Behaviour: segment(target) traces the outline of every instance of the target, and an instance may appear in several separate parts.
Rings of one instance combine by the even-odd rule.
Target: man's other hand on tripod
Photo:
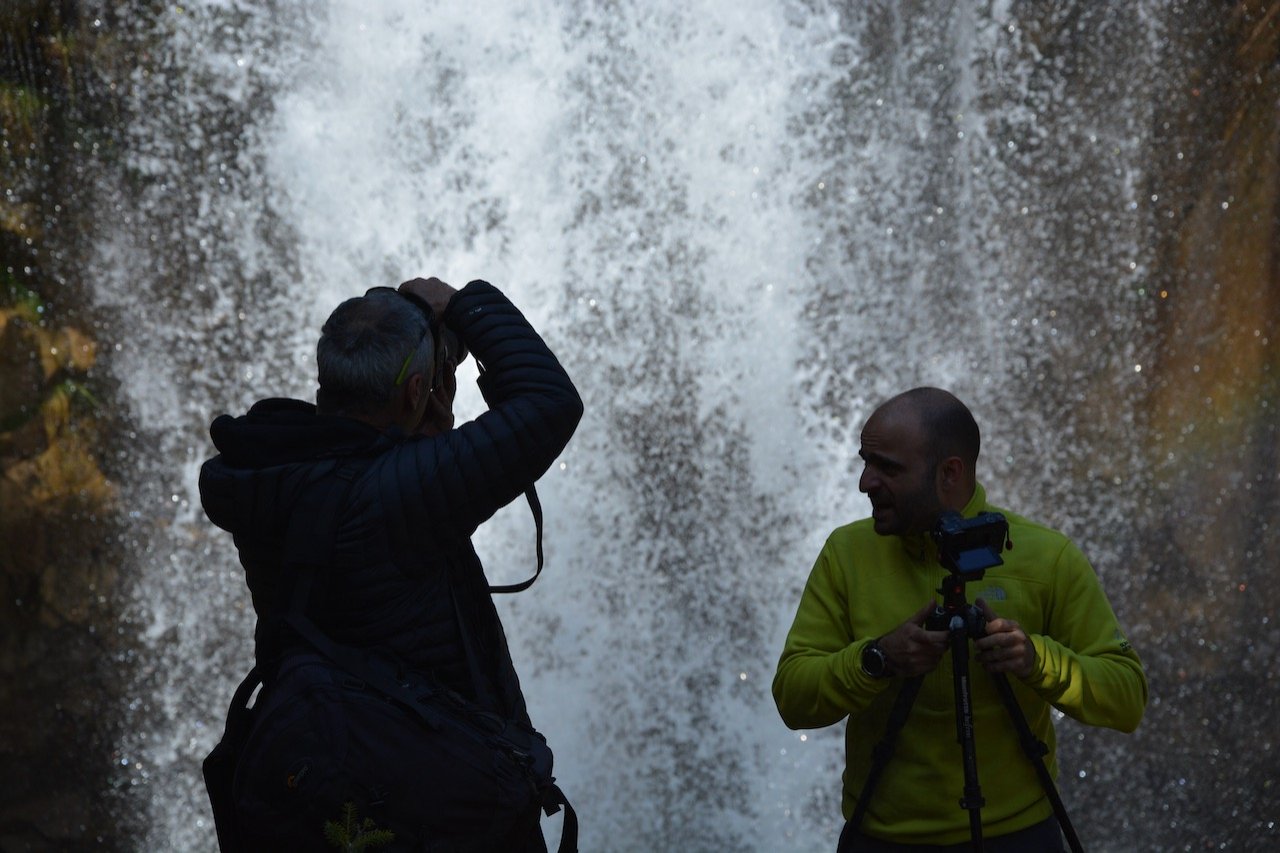
[[[935,669],[948,648],[949,633],[944,630],[928,630],[923,626],[936,607],[935,601],[930,600],[901,626],[880,639],[880,645],[884,652],[892,675],[910,678],[927,673]]]
[[[989,673],[1009,673],[1021,679],[1030,676],[1034,670],[1036,654],[1033,644],[1018,622],[998,617],[985,600],[980,598],[974,603],[981,609],[986,622],[986,635],[974,641],[974,645],[977,650],[976,659]]]

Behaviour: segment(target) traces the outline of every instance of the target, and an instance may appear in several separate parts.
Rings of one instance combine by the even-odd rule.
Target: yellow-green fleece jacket
[[[872,748],[882,736],[902,678],[872,679],[860,667],[861,650],[873,639],[894,631],[936,593],[947,571],[940,566],[931,536],[877,536],[869,518],[839,528],[830,535],[809,577],[773,681],[773,695],[784,722],[793,729],[826,727],[847,718],[843,811],[846,820],[852,813],[870,765]],[[1051,706],[1084,723],[1130,732],[1136,728],[1146,706],[1148,686],[1139,658],[1126,639],[1089,562],[1064,535],[988,504],[981,484],[962,513],[969,518],[982,511],[999,512],[1008,519],[1013,548],[1002,553],[1004,563],[965,585],[966,601],[986,600],[998,616],[1018,621],[1031,640],[1037,653],[1034,670],[1026,679],[1008,678],[1032,731],[1051,748],[1045,760],[1052,776],[1057,776]],[[964,790],[963,768],[956,730],[951,653],[926,677],[859,829],[866,834],[901,843],[954,844],[969,840],[968,812],[958,805]],[[982,814],[984,836],[998,836],[1030,826],[1052,815],[1052,808],[1030,762],[1024,754],[991,678],[972,657],[970,666],[979,780],[985,801]]]

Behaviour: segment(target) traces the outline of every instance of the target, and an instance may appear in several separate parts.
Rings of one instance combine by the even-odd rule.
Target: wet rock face
[[[75,317],[80,299],[63,266],[74,267],[75,244],[88,232],[67,219],[77,193],[75,143],[94,127],[87,110],[94,100],[83,75],[96,42],[87,38],[79,2],[7,4],[0,18],[0,223],[0,848],[7,851],[84,849],[121,846],[129,819],[111,804],[113,756],[124,655],[119,646],[117,525],[114,490],[101,466],[106,453],[95,377],[96,344]]]
[[[111,676],[115,659],[112,604],[118,563],[104,546],[104,532],[111,528],[113,490],[97,463],[101,441],[82,383],[95,358],[93,342],[73,328],[47,328],[21,307],[0,310],[0,522],[0,716],[0,848],[7,850],[65,849],[116,836],[104,795],[112,741],[109,706],[119,690]]]
[[[78,381],[93,363],[94,345],[85,335],[71,328],[49,331],[12,309],[0,312],[0,405],[0,512],[0,535],[13,546],[0,554],[0,583],[15,595],[5,597],[3,603],[49,627],[86,619],[92,601],[104,592],[112,570],[106,566],[81,566],[83,576],[73,577],[58,567],[66,562],[67,543],[79,540],[74,528],[96,520],[110,505],[112,490],[96,461],[98,438],[92,416],[83,411],[85,392]]]
[[[0,387],[0,427],[11,430],[20,425],[38,408],[44,383],[43,371],[37,356],[38,348],[37,337],[29,322],[14,310],[0,312],[0,364],[4,364],[4,382]]]

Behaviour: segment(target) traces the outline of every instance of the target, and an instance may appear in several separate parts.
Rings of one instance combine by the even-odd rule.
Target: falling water
[[[94,305],[117,335],[108,345],[133,430],[119,439],[129,470],[131,600],[120,628],[139,637],[118,761],[123,795],[149,826],[137,849],[212,849],[215,843],[197,763],[217,737],[229,692],[250,661],[251,614],[229,538],[204,521],[194,487],[211,417],[268,395],[312,396],[314,342],[322,319],[341,298],[415,275],[490,279],[513,297],[560,355],[588,405],[578,436],[539,486],[547,517],[547,572],[531,592],[500,604],[533,715],[557,750],[558,775],[582,816],[584,850],[831,850],[839,828],[840,727],[802,734],[782,727],[768,685],[805,576],[827,532],[867,510],[856,490],[858,429],[877,400],[919,383],[950,387],[971,404],[985,430],[983,473],[995,501],[1068,530],[1090,553],[1141,651],[1166,635],[1142,597],[1152,571],[1131,544],[1160,502],[1142,405],[1163,356],[1156,292],[1159,110],[1181,87],[1169,30],[1179,18],[1155,2],[1121,4],[720,2],[250,3],[196,0],[119,23],[137,53],[123,166],[99,176],[102,230],[95,254]],[[1151,755],[1168,737],[1158,729],[1129,738],[1061,722],[1064,791],[1091,849],[1130,850],[1216,836],[1217,819],[1275,839],[1275,792],[1236,802],[1236,817],[1169,814],[1183,767]],[[532,523],[514,506],[483,528],[476,541],[495,582],[516,579],[532,565]],[[482,404],[465,376],[458,410],[474,414]],[[1147,726],[1169,718],[1156,699]]]

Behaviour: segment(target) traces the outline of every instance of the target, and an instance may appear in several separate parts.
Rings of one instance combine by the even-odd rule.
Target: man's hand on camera
[[[426,279],[420,278],[415,278],[401,284],[398,290],[410,292],[427,302],[438,319],[442,320],[450,300],[457,290],[434,276]]]
[[[977,599],[975,603],[982,611],[987,623],[985,636],[974,641],[974,645],[977,650],[976,659],[989,673],[1008,673],[1020,678],[1026,678],[1033,673],[1036,660],[1035,649],[1029,637],[1016,621],[998,617],[985,600]]]
[[[444,365],[439,385],[432,389],[418,432],[429,437],[441,434],[453,428],[455,421],[453,406],[457,388],[456,373],[456,363],[451,360]]]
[[[891,671],[895,676],[912,677],[930,672],[936,667],[948,648],[948,632],[926,630],[924,626],[929,616],[935,609],[935,602],[930,600],[908,620],[892,632],[880,638],[880,647],[884,652]]]

